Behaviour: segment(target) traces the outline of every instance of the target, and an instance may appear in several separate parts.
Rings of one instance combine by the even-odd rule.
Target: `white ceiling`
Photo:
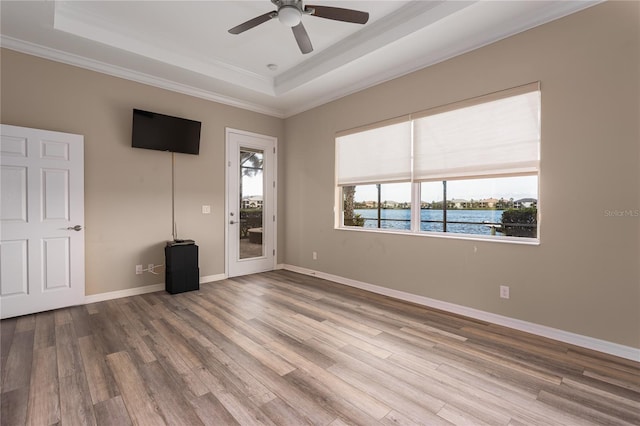
[[[239,1],[1,1],[0,5],[0,41],[3,47],[279,117],[287,117],[365,88],[441,61],[594,5],[601,0],[515,1],[400,1],[343,1],[313,0],[309,3],[368,11],[371,17],[365,26],[303,15],[303,21],[315,49],[308,55],[301,54],[290,29],[273,19],[239,35],[228,34],[229,28],[275,9],[269,0]],[[277,70],[269,70],[267,64],[277,64]]]

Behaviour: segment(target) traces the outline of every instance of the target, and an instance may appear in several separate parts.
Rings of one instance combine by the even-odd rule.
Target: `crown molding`
[[[7,49],[58,62],[116,77],[167,90],[255,112],[279,118],[285,118],[282,110],[220,94],[147,74],[69,53],[9,37],[0,34],[0,46]]]
[[[494,43],[499,41],[580,11],[601,3],[606,0],[586,0],[584,1],[569,1],[558,3],[551,3],[534,16],[523,16],[510,22],[506,27],[494,28],[472,39],[464,39],[444,50],[440,50],[432,53],[415,55],[413,59],[396,66],[377,73],[335,90],[326,92],[310,101],[289,109],[285,108],[283,112],[285,117],[290,117],[366,89],[412,73]],[[307,61],[284,74],[294,71],[302,78],[311,78],[311,73],[322,67],[320,64],[316,69],[306,70],[307,67],[313,68],[311,61]],[[428,13],[428,9],[412,9],[413,14],[424,13]],[[330,57],[321,59],[330,63],[330,58],[338,55],[332,53]],[[445,13],[450,14],[451,9],[441,10],[437,13]],[[282,75],[276,77],[276,86],[278,85],[278,80]],[[284,87],[277,87],[277,94]],[[311,59],[314,60],[321,55],[316,55]],[[404,18],[404,14],[396,13]],[[406,36],[411,38],[411,33]],[[458,10],[464,8],[459,6]]]
[[[452,39],[444,49],[420,51],[420,46],[426,46],[427,41],[438,35],[438,30],[431,28],[440,21],[459,12],[467,14],[467,9],[473,15],[482,14],[487,3],[475,0],[455,2],[441,0],[432,2],[411,2],[384,20],[378,21],[347,38],[345,42],[333,46],[275,77],[266,79],[260,76],[255,82],[261,89],[245,84],[237,84],[232,82],[251,79],[239,73],[233,81],[226,74],[211,73],[204,69],[194,72],[191,65],[179,67],[209,78],[213,82],[235,84],[238,89],[256,93],[255,99],[266,96],[262,102],[249,100],[241,95],[231,96],[120,66],[114,65],[52,48],[6,36],[0,36],[0,45],[12,50],[191,96],[226,105],[284,119],[385,82],[392,80],[568,15],[598,4],[604,0],[548,2],[545,6],[535,8],[535,13],[521,12],[507,21],[507,26],[494,26],[473,37]],[[413,54],[399,51],[403,58],[396,67],[379,66],[386,50],[393,47],[393,42],[409,40],[415,48]],[[337,78],[335,73],[345,71],[347,76],[339,87],[323,90],[318,89]],[[78,22],[75,9],[58,15],[55,20],[71,18]],[[132,35],[120,34],[119,42],[129,39]],[[233,66],[229,65],[225,72],[233,73]],[[116,27],[105,28],[112,35]],[[93,17],[86,25],[96,21],[100,17]],[[353,77],[359,68],[360,78]],[[105,30],[104,26],[98,29],[98,33]],[[104,38],[99,34],[93,38]],[[144,49],[144,45],[135,49]]]
[[[281,95],[323,75],[339,68],[359,58],[369,54],[402,38],[430,25],[477,2],[475,1],[457,1],[453,2],[440,0],[428,2],[420,1],[410,3],[390,15],[367,26],[338,43],[318,53],[309,59],[277,76],[274,81],[274,88],[276,95]]]
[[[122,26],[117,23],[84,9],[81,2],[55,2],[53,29],[73,35],[168,64],[177,64],[181,68],[207,76],[214,76],[218,79],[268,95],[274,96],[274,77],[266,77],[237,66],[219,61],[214,58],[205,58],[194,55],[185,54],[181,51],[145,41],[145,34]]]

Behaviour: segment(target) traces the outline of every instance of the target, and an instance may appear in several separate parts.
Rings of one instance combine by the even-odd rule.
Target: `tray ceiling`
[[[2,46],[11,49],[247,109],[280,117],[287,117],[357,91],[436,63],[594,5],[599,1],[337,1],[315,0],[309,3],[368,11],[371,17],[365,26],[303,15],[303,21],[315,50],[306,55],[300,53],[290,29],[274,19],[239,35],[228,34],[227,29],[276,8],[270,1],[4,1],[0,3]]]

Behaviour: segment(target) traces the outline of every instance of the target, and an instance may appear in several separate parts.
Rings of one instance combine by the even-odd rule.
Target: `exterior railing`
[[[511,227],[519,229],[522,229],[522,232],[515,232],[515,234],[526,234],[524,235],[513,235],[517,236],[536,237],[537,224],[519,223],[513,223],[491,222],[486,221],[482,222],[464,221],[434,220],[421,220],[420,223],[443,224],[443,230],[438,232],[458,233],[447,230],[447,225],[468,225],[485,226],[491,228],[490,234],[494,235],[505,227]],[[366,226],[366,222],[373,222],[379,225],[372,228],[385,229],[389,229],[388,227],[380,226],[383,222],[393,222],[408,223],[409,225],[406,229],[410,228],[411,219],[385,218],[378,217],[374,218],[361,217],[361,219],[365,221],[365,228]]]

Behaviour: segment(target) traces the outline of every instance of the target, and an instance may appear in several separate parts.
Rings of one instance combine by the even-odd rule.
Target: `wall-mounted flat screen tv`
[[[198,155],[199,151],[201,128],[201,122],[191,120],[137,109],[133,109],[133,115],[132,138],[132,147]]]

